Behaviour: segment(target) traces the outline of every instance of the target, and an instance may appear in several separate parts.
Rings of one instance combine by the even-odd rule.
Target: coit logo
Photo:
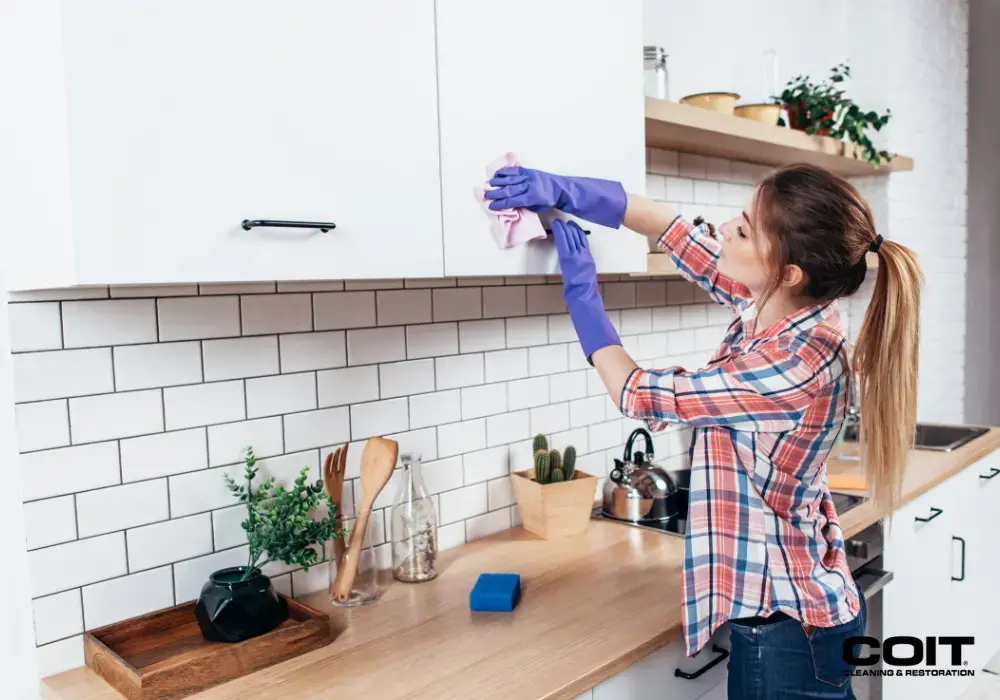
[[[950,651],[950,658],[942,660],[942,665],[959,666],[968,665],[962,654],[963,647],[974,645],[974,636],[929,636],[924,639],[912,636],[895,636],[886,638],[880,643],[877,638],[866,636],[849,637],[844,641],[843,652],[844,661],[854,666],[871,666],[877,664],[881,657],[885,665],[906,667],[915,666],[925,662],[930,667],[938,664],[939,647],[948,647]],[[868,654],[861,656],[855,653],[854,645],[858,645],[858,653],[863,654],[867,648]],[[942,649],[942,654],[948,653]]]

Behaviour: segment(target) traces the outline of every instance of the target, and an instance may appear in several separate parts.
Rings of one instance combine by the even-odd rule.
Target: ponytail
[[[891,513],[901,500],[903,479],[909,452],[915,439],[918,362],[920,288],[923,277],[914,252],[899,244],[885,239],[878,249],[879,262],[874,290],[855,346],[854,365],[859,376],[861,406],[859,443],[875,504]]]

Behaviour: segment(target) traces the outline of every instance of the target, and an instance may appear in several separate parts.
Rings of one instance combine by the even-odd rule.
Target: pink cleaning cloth
[[[487,183],[474,188],[475,196],[491,219],[491,230],[500,248],[504,249],[523,244],[530,240],[545,238],[547,234],[538,215],[525,208],[514,208],[495,211],[489,208],[490,200],[485,199],[485,192],[494,188],[487,184],[498,169],[519,164],[515,153],[507,152],[487,165]]]

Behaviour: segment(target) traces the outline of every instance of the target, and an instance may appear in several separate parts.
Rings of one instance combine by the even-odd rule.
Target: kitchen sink
[[[916,426],[915,449],[934,451],[951,451],[958,448],[990,431],[988,427],[918,423]],[[851,425],[845,432],[845,441],[857,441],[857,431]]]

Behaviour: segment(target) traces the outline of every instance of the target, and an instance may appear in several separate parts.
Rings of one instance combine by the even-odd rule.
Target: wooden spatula
[[[398,456],[398,442],[378,437],[372,437],[366,443],[362,453],[361,474],[362,502],[358,510],[348,549],[343,559],[343,566],[338,569],[333,589],[335,597],[342,602],[348,600],[357,570],[358,563],[372,506],[378,495],[391,478]]]
[[[337,508],[338,520],[342,527],[343,523],[342,498],[347,455],[349,444],[345,444],[327,456],[323,469],[323,479],[326,492]],[[339,572],[342,565],[343,556],[346,546],[344,536],[338,536],[333,542],[335,555],[335,561]]]

